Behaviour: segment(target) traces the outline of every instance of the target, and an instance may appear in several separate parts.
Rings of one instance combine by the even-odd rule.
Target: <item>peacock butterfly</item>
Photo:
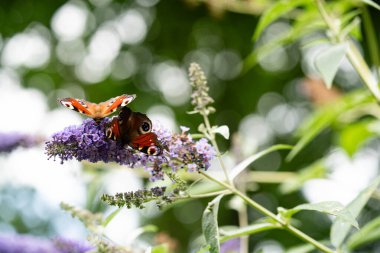
[[[149,155],[159,155],[162,153],[163,149],[155,133],[151,132],[152,128],[152,124],[150,119],[145,114],[131,111],[131,109],[124,107],[136,98],[136,95],[131,95],[125,94],[110,99],[104,102],[98,104],[89,102],[82,99],[69,98],[59,99],[58,101],[64,106],[92,118],[97,121],[98,121],[114,112],[119,108],[122,108],[118,116],[117,117],[113,117],[111,122],[106,129],[106,136],[125,145],[128,145],[133,148]]]

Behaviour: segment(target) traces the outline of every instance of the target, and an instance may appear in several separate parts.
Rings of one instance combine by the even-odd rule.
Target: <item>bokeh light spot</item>
[[[147,33],[148,28],[143,16],[140,12],[136,10],[131,9],[122,14],[118,20],[116,24],[116,28],[119,33],[122,40],[125,44],[137,44],[142,41],[143,41]]]
[[[17,34],[9,39],[6,43],[3,50],[1,57],[2,64],[8,66],[17,68],[18,67],[38,68],[41,67],[47,63],[50,57],[50,44],[48,40],[36,30],[32,29],[23,33]]]
[[[191,88],[188,82],[186,72],[182,69],[178,67],[171,63],[160,63],[153,67],[150,82],[153,83],[153,87],[161,91],[166,101],[170,104],[174,106],[178,106],[187,103],[190,97],[191,92]]]
[[[52,19],[51,23],[52,29],[59,39],[64,40],[70,40],[77,39],[83,35],[85,31],[88,14],[87,8],[85,6],[82,2],[77,1],[75,2],[70,2],[64,5],[56,11]]]

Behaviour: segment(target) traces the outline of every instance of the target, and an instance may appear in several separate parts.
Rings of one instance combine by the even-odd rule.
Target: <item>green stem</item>
[[[380,90],[377,83],[368,66],[357,48],[352,41],[348,39],[344,36],[342,36],[340,28],[334,20],[329,16],[324,7],[324,0],[316,0],[317,5],[320,13],[323,19],[329,28],[332,34],[330,38],[333,42],[342,43],[347,42],[348,44],[347,52],[347,56],[349,60],[367,87],[376,99],[376,100],[380,102]]]
[[[197,199],[213,197],[217,196],[221,194],[228,195],[233,193],[229,190],[220,190],[222,191],[217,191],[200,194],[190,194],[183,196],[178,196],[173,198],[176,200],[180,200]]]
[[[222,243],[233,238],[241,237],[243,236],[247,237],[248,235],[264,231],[275,229],[282,229],[282,227],[278,225],[268,223],[265,223],[261,224],[256,224],[242,228],[236,230],[231,232],[231,231],[226,232],[224,235],[220,236],[220,242]]]
[[[208,192],[210,193],[198,194],[189,194],[188,197],[193,199],[202,198],[212,197],[217,196],[221,194],[227,195],[232,193],[231,192],[230,190],[220,190],[222,191]]]
[[[217,143],[215,139],[215,135],[211,129],[211,125],[209,121],[208,117],[205,111],[202,113],[204,120],[205,124],[211,143],[215,149],[217,154],[218,160],[222,168],[226,179],[229,183],[231,185],[233,185],[233,183],[228,174],[227,168],[226,167],[222,159],[220,151]]]
[[[238,208],[239,227],[241,228],[244,228],[248,226],[248,209],[246,205],[245,204]],[[240,238],[240,253],[248,253],[249,251],[249,239],[247,235],[242,235]],[[237,183],[237,187],[236,188],[240,191],[244,193],[246,192],[246,181],[241,180],[243,181]],[[245,171],[245,176],[247,173],[247,171]]]
[[[251,199],[235,188],[228,184],[217,179],[216,179],[202,171],[199,173],[208,179],[224,187],[240,197],[242,199],[249,205],[263,214],[268,217],[269,217],[278,223],[282,227],[295,235],[306,242],[311,244],[320,250],[327,253],[335,253],[335,251],[327,247],[306,234],[289,224],[273,213],[258,203]]]

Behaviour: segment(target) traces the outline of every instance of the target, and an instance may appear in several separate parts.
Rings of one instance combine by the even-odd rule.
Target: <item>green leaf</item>
[[[109,223],[122,209],[123,208],[118,208],[115,210],[110,214],[103,220],[102,225],[104,227],[106,227]]]
[[[222,194],[213,199],[211,202],[209,202],[203,214],[202,221],[202,228],[204,236],[208,245],[210,245],[210,253],[219,253],[220,251],[219,235],[218,226],[218,222],[217,218],[218,214],[219,203],[221,199],[224,195]]]
[[[298,172],[296,176],[286,180],[280,185],[279,189],[282,194],[288,194],[298,190],[303,186],[305,182],[311,179],[320,178],[324,178],[326,174],[327,170],[323,161],[319,160],[304,168]]]
[[[228,140],[230,135],[229,129],[228,126],[224,125],[223,125],[221,126],[220,126],[213,130],[215,134],[216,133],[217,133],[221,135],[226,139]]]
[[[348,209],[355,219],[358,217],[361,211],[366,204],[373,193],[376,190],[380,183],[380,176],[379,176],[351,202],[350,202],[346,208]],[[331,229],[330,236],[331,243],[337,248],[341,246],[344,240],[349,232],[351,227],[349,223],[341,218],[337,218],[334,222]]]
[[[375,241],[379,239],[380,239],[380,217],[378,217],[373,220],[369,222],[358,231],[350,236],[347,241],[347,248],[351,251],[359,247]]]
[[[234,167],[231,171],[229,176],[230,176],[231,181],[232,180],[242,172],[246,168],[252,163],[258,159],[269,153],[277,150],[290,149],[293,147],[288,145],[278,144],[280,145],[275,145],[268,148],[247,158]]]
[[[297,7],[307,3],[311,1],[309,0],[281,0],[283,1],[278,1],[273,3],[262,15],[257,25],[252,40],[256,41],[266,27],[272,23],[274,21],[280,17],[291,11]]]
[[[242,73],[245,73],[252,68],[257,64],[258,60],[268,55],[274,50],[280,47],[286,46],[309,34],[319,30],[325,29],[326,25],[324,22],[319,19],[319,15],[318,11],[307,11],[303,12],[298,12],[295,22],[286,33],[280,34],[271,40],[256,46],[254,50],[245,58]],[[327,40],[322,41],[325,43]]]
[[[281,214],[282,215],[283,215],[285,219],[288,219],[300,211],[304,210],[308,210],[317,211],[323,213],[324,213],[335,216],[340,219],[357,228],[359,226],[357,222],[353,216],[348,209],[344,207],[341,203],[334,201],[327,201],[325,202],[316,203],[310,204],[302,204],[295,207],[291,209],[283,211],[282,209]]]
[[[349,156],[351,156],[356,153],[355,152],[359,150],[359,149],[367,139],[375,134],[370,130],[370,127],[368,126],[374,122],[371,120],[367,120],[365,121],[360,122],[352,124],[351,124],[343,128],[344,129],[340,132],[339,141],[339,145],[346,151]]]
[[[371,0],[363,0],[361,1],[377,9],[378,10],[380,10],[380,5],[379,5],[373,1]]]
[[[231,231],[224,231],[223,235],[224,236],[220,237],[220,242],[224,242],[230,239],[238,237],[250,235],[269,230],[273,229],[277,229],[281,228],[281,227],[273,223],[257,223],[259,224],[255,224],[238,229]]]
[[[318,55],[315,60],[315,64],[317,69],[321,75],[327,87],[327,88],[331,88],[332,84],[332,82],[338,70],[339,66],[345,55],[347,49],[347,45],[345,44],[339,44],[330,47]]]
[[[297,135],[301,137],[289,154],[286,159],[288,161],[292,160],[307,144],[321,132],[329,126],[334,123],[337,117],[341,114],[347,111],[352,108],[359,108],[373,102],[374,98],[369,95],[369,93],[361,91],[356,91],[348,94],[336,101],[324,107],[322,107],[315,112],[306,120],[302,123],[300,127],[297,131]]]
[[[169,248],[167,244],[160,244],[162,245],[155,246],[151,248],[150,247],[150,252],[148,248],[148,251],[146,252],[155,253],[167,253],[171,252],[169,250]]]
[[[346,26],[344,28],[341,33],[343,34],[341,35],[345,37],[350,34],[351,35],[355,38],[359,40],[361,40],[361,35],[362,37],[360,23],[361,23],[361,19],[358,17],[356,17]]]

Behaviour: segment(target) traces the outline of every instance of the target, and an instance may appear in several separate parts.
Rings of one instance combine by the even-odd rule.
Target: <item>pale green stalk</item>
[[[215,148],[216,154],[218,158],[219,163],[223,170],[225,177],[231,186],[232,184],[233,186],[233,182],[230,178],[226,167],[221,156],[218,145],[215,139],[215,135],[211,128],[211,125],[207,116],[206,113],[202,113],[204,120],[207,132],[208,132],[209,138],[214,148]]]

